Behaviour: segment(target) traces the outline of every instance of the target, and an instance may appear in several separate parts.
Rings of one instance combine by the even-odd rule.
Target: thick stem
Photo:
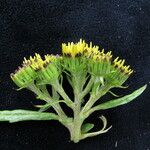
[[[73,108],[74,115],[74,119],[72,127],[71,140],[75,142],[75,143],[79,142],[79,141],[81,138],[81,128],[83,121],[80,114],[81,110],[81,97],[80,99],[81,90],[80,79],[79,81],[78,76],[76,76],[73,78],[74,88],[74,110]]]
[[[74,119],[73,121],[71,131],[70,129],[71,141],[74,141],[72,142],[76,143],[80,141],[82,136],[81,131],[81,127],[83,123],[84,119],[84,118],[81,113],[81,106],[82,100],[87,93],[91,90],[91,87],[94,81],[94,79],[92,76],[89,82],[84,90],[83,90],[82,86],[83,87],[84,82],[81,81],[86,79],[83,79],[81,75],[75,74],[77,75],[73,75],[72,81],[74,88],[73,86],[74,92],[74,106],[73,110],[74,114]]]
[[[81,135],[81,127],[82,123],[80,115],[81,103],[79,100],[77,94],[76,97],[75,101],[74,116],[73,129],[73,133],[72,137],[73,135],[72,139],[75,143],[79,142]]]

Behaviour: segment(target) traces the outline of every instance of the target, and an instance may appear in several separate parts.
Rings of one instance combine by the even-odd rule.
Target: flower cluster
[[[113,59],[112,52],[110,51],[106,53],[105,54],[104,49],[100,50],[98,46],[93,46],[91,41],[88,45],[84,40],[80,39],[80,41],[76,43],[71,42],[65,43],[62,44],[62,56],[56,55],[50,55],[48,54],[44,56],[43,60],[40,55],[36,53],[34,57],[29,56],[31,57],[27,60],[25,57],[23,62],[22,67],[20,67],[13,73],[11,75],[12,80],[21,88],[26,87],[35,80],[37,80],[39,84],[45,84],[50,82],[60,77],[61,71],[63,70],[63,66],[66,70],[76,69],[74,71],[78,72],[82,69],[84,69],[81,71],[86,71],[91,74],[94,75],[103,77],[114,86],[118,86],[122,84],[133,72],[133,70],[129,66],[123,65],[125,64],[125,60],[119,59],[119,56],[115,59]],[[84,68],[80,67],[81,66],[85,67]]]
[[[14,74],[13,72],[11,75],[12,80],[21,88],[27,87],[28,86],[36,80],[39,83],[37,84],[42,84],[52,82],[53,80],[58,78],[60,74],[60,70],[59,66],[61,58],[59,55],[53,56],[55,55],[45,55],[43,60],[39,54],[35,53],[35,56],[33,57],[29,56],[31,57],[27,60],[25,57],[22,66],[23,67],[18,67]]]

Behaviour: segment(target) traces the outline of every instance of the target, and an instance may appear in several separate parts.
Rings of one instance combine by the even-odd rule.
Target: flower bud
[[[13,73],[10,75],[12,80],[13,80],[18,87],[23,88],[27,87],[28,86],[34,81],[37,76],[36,72],[29,66],[22,66],[24,67],[19,67],[18,70],[15,71],[15,73]]]

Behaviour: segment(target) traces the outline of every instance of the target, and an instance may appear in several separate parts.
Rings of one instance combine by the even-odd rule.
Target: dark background
[[[84,140],[77,144],[69,143],[69,132],[60,123],[53,121],[33,121],[10,124],[6,123],[0,123],[0,150],[25,150],[29,149],[38,150],[47,150],[51,149],[62,150],[140,150],[150,150],[150,96],[149,92],[150,70],[150,0],[115,0],[85,0],[81,1],[61,0],[0,0],[0,110],[9,109],[29,109],[34,110],[33,103],[35,103],[35,97],[31,92],[24,90],[17,92],[15,86],[10,79],[9,74],[15,70],[21,63],[24,56],[34,55],[35,51],[41,54],[52,53],[60,53],[62,42],[79,40],[79,38],[83,38],[87,41],[93,41],[93,43],[103,46],[106,50],[111,49],[115,56],[119,56],[126,59],[127,63],[130,64],[135,71],[134,75],[127,81],[125,85],[129,85],[129,89],[119,90],[125,94],[129,93],[145,84],[148,84],[148,88],[143,94],[130,104],[102,112],[99,112],[91,116],[91,121],[99,125],[98,117],[102,114],[108,118],[109,125],[113,124],[113,128],[108,133]],[[99,129],[97,125],[95,129]]]

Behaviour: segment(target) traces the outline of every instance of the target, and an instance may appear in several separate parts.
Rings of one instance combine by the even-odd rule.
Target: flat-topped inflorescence
[[[22,66],[24,67],[19,68],[15,73],[11,74],[11,77],[16,84],[22,87],[26,86],[37,78],[39,83],[40,82],[46,83],[48,82],[59,77],[61,71],[59,70],[64,67],[60,64],[64,62],[66,62],[64,66],[66,70],[71,70],[75,69],[75,71],[79,68],[79,69],[83,69],[84,72],[85,68],[89,73],[97,76],[100,76],[109,80],[109,78],[115,80],[115,84],[118,83],[118,85],[122,84],[133,72],[134,71],[130,69],[130,66],[124,66],[125,60],[119,60],[119,57],[113,60],[112,51],[107,52],[105,53],[104,49],[100,50],[98,46],[93,46],[91,41],[88,45],[85,41],[85,40],[80,39],[80,41],[76,43],[70,42],[67,44],[63,43],[62,46],[62,52],[63,56],[56,55],[56,56],[51,54],[51,55],[48,54],[44,56],[44,60],[39,54],[35,53],[35,56],[30,56],[30,58],[28,59],[24,58],[23,64]],[[30,70],[30,72],[26,73],[27,71],[25,70]],[[75,61],[79,58],[80,58],[80,62],[79,60]],[[70,59],[65,59],[68,58]],[[20,84],[17,83],[19,82]]]
[[[91,41],[89,45],[85,41],[85,40],[80,39],[80,41],[76,43],[70,42],[67,44],[63,43],[62,46],[62,52],[63,56],[48,54],[44,56],[44,60],[39,54],[35,53],[35,56],[30,56],[30,58],[28,59],[24,58],[23,64],[22,66],[24,67],[19,68],[15,73],[11,74],[11,77],[16,84],[22,87],[24,83],[26,87],[30,82],[36,80],[37,78],[39,83],[47,83],[53,80],[58,78],[61,72],[61,67],[63,70],[63,68],[70,71],[76,72],[79,70],[81,70],[85,72],[85,70],[90,74],[102,77],[110,82],[112,79],[116,86],[117,86],[121,85],[133,72],[134,71],[130,69],[130,66],[124,66],[125,60],[119,60],[119,57],[113,60],[112,51],[105,52],[104,49],[100,50],[98,46],[93,46]],[[30,74],[25,72],[30,69]],[[19,81],[22,84],[18,84]]]

